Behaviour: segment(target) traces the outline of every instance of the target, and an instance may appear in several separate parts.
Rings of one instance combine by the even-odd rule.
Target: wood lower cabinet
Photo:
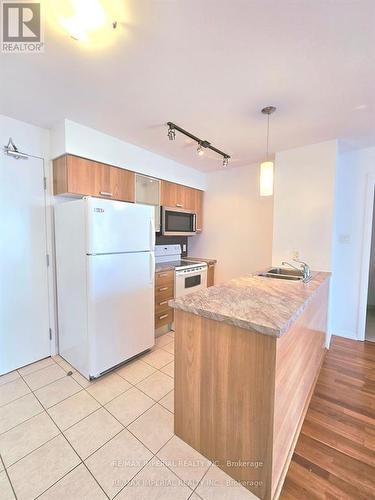
[[[63,194],[67,195],[92,196],[130,202],[135,202],[135,174],[131,171],[71,155],[65,155],[53,161],[54,193],[56,195]]]
[[[173,322],[174,316],[174,310],[168,306],[168,301],[174,298],[174,270],[169,271],[162,271],[155,273],[155,329]]]
[[[207,281],[207,287],[214,286],[215,282],[215,264],[208,264]]]
[[[194,210],[197,215],[197,231],[201,231],[203,227],[203,217],[202,213],[203,209],[203,191],[178,184],[163,180],[161,183],[161,206],[181,208],[187,210]]]

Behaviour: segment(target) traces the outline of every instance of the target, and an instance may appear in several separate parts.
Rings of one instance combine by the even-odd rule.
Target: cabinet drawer
[[[165,325],[173,322],[173,315],[174,311],[173,309],[168,307],[168,310],[166,310],[160,313],[156,314],[155,315],[155,328],[158,328]]]
[[[169,298],[157,300],[155,300],[155,314],[157,315],[169,310],[168,302],[173,299],[173,297],[169,297]]]
[[[165,300],[174,298],[174,286],[168,285],[164,285],[166,286],[157,287],[155,291],[155,304]]]
[[[170,286],[174,284],[174,272],[175,271],[172,270],[168,271],[161,271],[156,273],[155,276],[155,285],[156,289],[163,286],[167,285]]]

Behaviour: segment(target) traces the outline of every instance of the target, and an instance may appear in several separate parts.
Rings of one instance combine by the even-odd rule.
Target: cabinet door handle
[[[105,196],[112,197],[113,195],[113,193],[104,191],[100,191],[99,193],[101,196]]]
[[[215,264],[211,264],[210,263],[209,268],[211,268],[215,267]]]
[[[163,314],[165,315],[159,316],[159,320],[160,320],[164,319],[168,317],[168,314]]]
[[[168,304],[168,300],[164,301],[163,301],[159,303],[160,307],[162,305]]]
[[[159,288],[159,290],[160,292],[165,291],[169,289],[169,287],[161,287],[163,288]]]
[[[164,277],[168,276],[168,273],[161,273],[160,272],[159,277]]]
[[[176,207],[181,208],[183,208],[183,204],[177,203],[176,202]]]

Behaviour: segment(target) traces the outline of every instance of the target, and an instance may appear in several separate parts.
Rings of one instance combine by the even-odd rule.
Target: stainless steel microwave
[[[196,234],[196,215],[195,211],[178,208],[170,207],[166,207],[162,206],[162,234],[168,236],[188,236]]]

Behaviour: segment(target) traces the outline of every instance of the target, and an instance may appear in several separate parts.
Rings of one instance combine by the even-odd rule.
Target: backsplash
[[[160,234],[156,234],[156,245],[176,244],[180,244],[181,246],[182,252],[182,256],[185,257],[187,256],[188,244],[188,237],[186,236],[164,236]],[[185,245],[186,251],[183,250],[183,245]]]

